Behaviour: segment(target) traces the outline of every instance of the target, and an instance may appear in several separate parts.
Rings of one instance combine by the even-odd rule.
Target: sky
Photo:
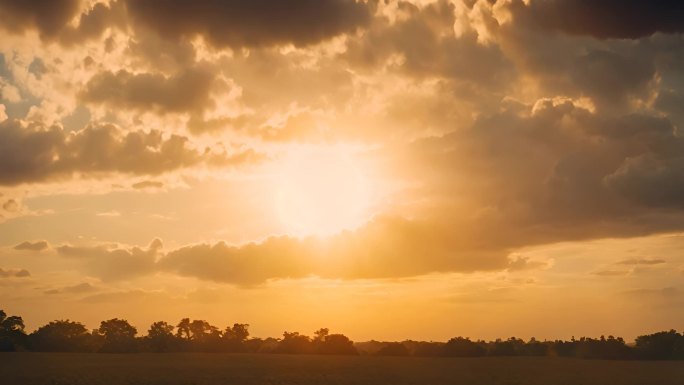
[[[684,5],[678,1],[603,0],[414,0],[410,1],[298,0],[148,0],[0,0],[0,305],[9,314],[22,315],[29,331],[55,319],[79,320],[92,329],[107,318],[126,318],[143,334],[153,321],[203,318],[218,326],[249,322],[252,336],[279,336],[284,331],[312,332],[324,326],[358,341],[415,339],[443,341],[455,336],[489,339],[511,337],[547,339],[607,335],[626,337],[684,327],[684,38]]]

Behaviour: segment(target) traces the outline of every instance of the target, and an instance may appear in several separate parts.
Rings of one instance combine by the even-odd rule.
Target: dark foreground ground
[[[496,385],[554,385],[558,384],[577,385],[655,385],[684,384],[684,361],[653,362],[633,361],[599,361],[541,357],[537,358],[516,357],[506,358],[428,358],[259,355],[203,354],[129,354],[125,355],[49,353],[0,353],[0,384],[24,385],[65,385],[70,384],[97,385],[139,384],[152,385],[171,384],[198,385],[233,384],[239,385],[262,384],[398,384],[428,385],[432,384],[469,385],[489,384]]]

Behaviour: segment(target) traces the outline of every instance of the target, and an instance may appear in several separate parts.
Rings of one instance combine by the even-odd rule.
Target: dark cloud
[[[33,242],[29,241],[25,241],[15,246],[14,247],[15,250],[26,251],[43,251],[49,248],[49,245],[47,241],[37,241]]]
[[[666,146],[678,152],[664,153],[650,152],[628,159],[613,173],[606,177],[606,184],[638,203],[653,207],[684,207],[684,154],[677,148],[682,146],[681,137],[673,138],[674,142]]]
[[[203,164],[218,167],[251,162],[259,159],[259,155],[250,150],[230,155],[224,152],[207,149],[195,149],[190,146],[188,138],[177,135],[166,137],[159,130],[125,132],[113,125],[90,126],[80,131],[68,133],[59,127],[45,127],[34,124],[26,127],[17,121],[5,121],[0,123],[0,185],[14,185],[22,183],[40,182],[61,178],[68,178],[77,173],[84,176],[107,173],[122,173],[138,175],[154,175],[182,168]]]
[[[106,30],[113,27],[125,30],[127,23],[125,9],[121,2],[113,1],[108,4],[102,3],[96,3],[90,8],[83,9],[84,2],[80,0],[56,0],[52,1],[34,0],[0,0],[0,27],[13,33],[23,33],[28,30],[37,30],[41,38],[45,41],[56,41],[67,46],[82,43],[88,40],[101,37]]]
[[[133,111],[141,113],[152,112],[163,115],[169,113],[181,113],[188,114],[189,118],[186,128],[193,133],[203,133],[215,131],[235,126],[243,117],[233,117],[205,118],[203,113],[216,107],[215,97],[231,92],[231,86],[216,67],[205,63],[186,67],[170,75],[154,72],[133,73],[126,70],[114,72],[104,71],[93,76],[78,93],[78,97],[83,103]]]
[[[523,5],[521,0],[516,0],[514,4],[519,16],[522,12],[526,18],[522,21],[531,21],[545,28],[555,30],[574,35],[587,35],[602,39],[610,38],[627,39],[634,39],[651,35],[657,32],[670,33],[684,32],[684,3],[678,0],[662,0],[654,1],[632,0],[532,0],[528,6]]]
[[[297,0],[284,2],[275,0],[239,0],[235,1],[207,0],[195,1],[187,0],[171,1],[157,0],[145,1],[125,0],[129,15],[137,25],[156,31],[167,38],[178,39],[182,37],[202,36],[214,46],[234,48],[291,44],[301,46],[317,43],[340,34],[352,32],[368,23],[372,15],[374,7],[369,3],[357,2],[353,0]]]
[[[497,42],[518,73],[516,80],[527,79],[537,86],[541,95],[559,95],[575,98],[588,98],[598,112],[614,115],[624,114],[635,111],[635,105],[648,105],[661,84],[664,65],[670,61],[668,52],[674,48],[661,43],[655,45],[651,40],[645,39],[638,42],[612,41],[600,41],[596,39],[544,33],[526,23],[505,23],[497,28]],[[666,40],[678,40],[674,37],[660,37]]]
[[[629,98],[635,95],[646,95],[649,85],[656,75],[656,69],[651,57],[647,55],[642,56],[637,53],[629,55],[622,54],[610,51],[596,49],[580,55],[576,58],[570,71],[570,79],[583,95],[589,96],[602,107],[627,103]]]
[[[398,56],[402,59],[399,64],[393,63],[390,67],[396,67],[413,76],[426,77],[442,77],[470,83],[471,86],[486,87],[491,91],[501,92],[513,78],[515,70],[496,44],[483,44],[478,41],[478,35],[473,31],[468,31],[459,36],[454,32],[455,14],[455,4],[445,0],[440,0],[421,7],[405,2],[400,2],[398,6],[401,14],[400,19],[394,22],[382,17],[376,17],[367,32],[357,38],[351,38],[344,57],[356,66],[375,69],[386,65],[389,58]]]
[[[14,199],[9,199],[2,204],[2,209],[8,212],[17,213],[20,209],[20,204]]]
[[[210,91],[214,76],[213,72],[206,68],[188,68],[175,75],[168,77],[161,74],[142,73],[136,74],[123,70],[114,73],[110,72],[102,72],[91,78],[80,93],[80,100],[96,104],[106,104],[112,107],[144,111],[156,111],[161,113],[174,112],[186,112],[202,110],[210,105]]]
[[[14,32],[23,32],[28,29],[37,29],[42,38],[52,38],[59,34],[73,18],[77,16],[80,8],[80,0],[56,0],[52,1],[34,0],[0,0],[0,25],[7,30]]]
[[[578,107],[570,99],[539,100],[532,108],[513,104],[498,113],[480,116],[473,126],[443,136],[418,140],[406,148],[390,148],[380,156],[396,161],[397,177],[415,182],[418,187],[409,194],[422,197],[424,204],[415,210],[434,213],[470,239],[473,244],[509,249],[530,245],[572,240],[643,235],[666,231],[676,231],[684,228],[684,220],[680,216],[683,198],[679,160],[684,152],[684,144],[669,120],[658,116],[633,114],[617,117],[609,117]],[[635,169],[632,164],[643,156],[658,160]]]
[[[108,4],[100,3],[95,4],[92,8],[85,10],[80,16],[76,27],[68,26],[62,30],[58,41],[64,45],[69,45],[78,44],[88,40],[101,37],[108,28],[118,28],[125,31],[127,24],[127,18],[124,7],[121,2],[115,0]]]
[[[117,28],[125,31],[130,27],[136,27],[137,35],[144,35],[153,31],[164,38],[178,42],[186,42],[194,36],[202,36],[210,43],[218,48],[230,47],[234,48],[283,45],[288,44],[303,46],[320,42],[344,33],[351,33],[368,24],[375,10],[374,2],[359,2],[352,0],[299,0],[284,2],[269,0],[246,0],[232,1],[210,0],[193,1],[189,0],[171,1],[155,0],[147,1],[125,0],[97,3],[86,9],[81,0],[58,0],[52,1],[30,0],[0,0],[0,27],[14,33],[23,33],[28,30],[36,30],[44,41],[57,41],[66,46],[82,43],[90,39],[101,37],[108,28]]]
[[[24,269],[4,269],[0,268],[0,278],[25,278],[30,276],[30,272],[28,270]]]
[[[140,30],[135,35],[131,37],[128,43],[127,51],[133,59],[133,66],[140,68],[145,68],[149,71],[161,71],[165,73],[169,73],[178,72],[185,68],[191,68],[195,62],[196,56],[195,49],[191,41],[187,39],[181,40],[167,40],[155,33],[144,30]]]

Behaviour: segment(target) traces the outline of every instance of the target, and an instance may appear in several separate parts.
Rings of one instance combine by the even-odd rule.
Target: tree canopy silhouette
[[[102,321],[100,326],[97,332],[104,337],[101,352],[118,353],[133,352],[137,350],[135,335],[137,334],[137,329],[128,323],[128,321],[121,319],[116,318],[105,321]]]
[[[89,333],[87,328],[83,324],[67,320],[57,320],[40,327],[28,336],[28,346],[31,350],[42,351],[84,352],[93,351],[98,351],[98,346],[99,334],[95,333]]]
[[[25,326],[22,318],[18,316],[8,316],[4,311],[0,310],[0,351],[15,351],[19,347],[25,344]]]
[[[332,333],[326,328],[315,330],[312,337],[296,332],[284,332],[282,338],[250,338],[249,325],[244,323],[236,323],[221,329],[204,320],[181,319],[175,326],[165,321],[153,322],[145,336],[137,336],[138,330],[126,320],[118,318],[102,321],[99,328],[90,331],[81,323],[68,320],[56,320],[44,325],[27,335],[22,317],[8,315],[0,309],[0,351],[91,352],[121,353],[140,352],[214,352],[348,355],[419,356],[477,357],[488,356],[550,356],[573,357],[589,359],[640,359],[651,360],[684,359],[684,335],[674,330],[639,336],[633,345],[628,345],[622,338],[612,336],[595,338],[583,337],[569,340],[541,341],[531,338],[528,342],[514,337],[492,341],[473,341],[465,337],[455,337],[445,343],[420,341],[384,342],[372,341],[356,344],[343,334]]]

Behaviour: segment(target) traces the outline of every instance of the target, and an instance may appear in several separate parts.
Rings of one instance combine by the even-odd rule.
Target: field
[[[516,357],[508,358],[430,358],[257,355],[205,354],[129,354],[125,355],[50,353],[2,353],[0,357],[0,384],[17,385],[108,385],[129,384],[152,385],[171,384],[175,385],[262,384],[301,384],[366,384],[427,385],[431,384],[470,385],[486,384],[499,385],[553,385],[557,384],[576,385],[655,385],[684,384],[684,361],[647,362],[641,361],[599,361],[541,357],[537,358]]]

